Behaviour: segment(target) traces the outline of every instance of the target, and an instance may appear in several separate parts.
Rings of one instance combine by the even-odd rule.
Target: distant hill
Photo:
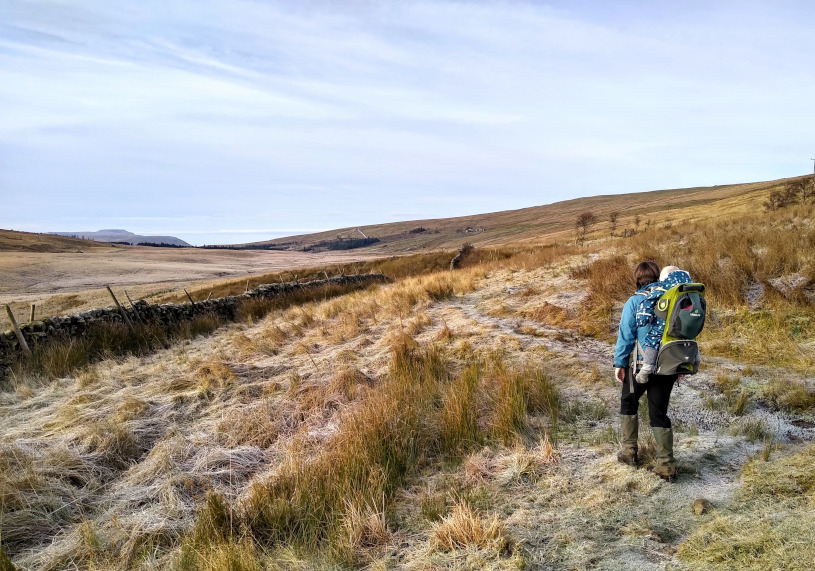
[[[126,242],[133,245],[146,243],[151,244],[167,244],[175,246],[187,247],[191,247],[190,244],[178,238],[171,236],[154,236],[138,235],[128,231],[120,229],[103,229],[105,230],[93,231],[69,232],[52,232],[48,234],[78,238],[101,242]]]
[[[322,251],[344,249],[364,249],[364,253],[388,255],[424,250],[456,248],[466,241],[478,247],[528,241],[552,241],[573,233],[577,216],[587,210],[597,215],[598,227],[609,227],[609,213],[618,212],[617,232],[622,233],[626,228],[641,229],[651,220],[655,223],[666,222],[667,216],[680,217],[692,214],[695,219],[709,218],[723,209],[735,208],[745,210],[760,208],[769,191],[790,179],[774,181],[705,187],[687,188],[625,194],[594,196],[521,209],[451,218],[431,219],[350,227],[310,234],[299,235],[235,246],[248,248],[305,251]]]

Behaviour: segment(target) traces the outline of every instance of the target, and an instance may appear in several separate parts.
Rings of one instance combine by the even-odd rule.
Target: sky
[[[811,173],[815,154],[815,36],[810,2],[695,1],[349,0],[192,0],[86,1],[0,0],[0,228],[40,232],[120,228],[143,234],[174,235],[196,245],[238,243],[335,228],[405,220],[447,217],[527,207],[584,196],[768,180]]]

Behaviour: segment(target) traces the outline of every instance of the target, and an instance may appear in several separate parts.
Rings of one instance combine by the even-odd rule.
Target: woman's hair
[[[653,283],[659,280],[660,270],[659,266],[653,261],[644,261],[637,265],[634,271],[634,277],[637,287],[640,288],[651,283]]]

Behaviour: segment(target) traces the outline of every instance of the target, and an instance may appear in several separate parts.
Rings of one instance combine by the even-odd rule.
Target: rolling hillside
[[[348,241],[376,237],[377,242],[360,249],[371,253],[394,254],[423,250],[454,248],[467,241],[477,246],[499,245],[512,242],[533,241],[546,242],[556,240],[573,231],[575,219],[581,212],[592,211],[602,224],[608,224],[608,215],[615,211],[619,213],[618,230],[636,227],[635,217],[639,217],[639,224],[646,225],[649,218],[660,221],[691,217],[700,220],[708,219],[714,212],[723,210],[748,212],[756,207],[772,189],[789,179],[772,181],[718,186],[664,190],[616,195],[594,196],[521,209],[451,218],[419,220],[343,228],[317,233],[286,237],[246,245],[254,247],[269,246],[275,249],[298,250],[314,250],[327,249],[341,237]]]
[[[0,251],[13,252],[67,253],[77,253],[89,249],[110,249],[112,246],[83,239],[63,236],[15,231],[11,230],[0,229]]]

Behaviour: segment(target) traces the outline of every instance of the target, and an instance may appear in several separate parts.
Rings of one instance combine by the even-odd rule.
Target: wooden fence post
[[[35,315],[35,311],[36,305],[32,303],[31,305],[30,312],[30,318],[29,323],[33,323]]]
[[[124,309],[120,304],[118,300],[114,294],[109,284],[106,288],[113,300],[120,314],[124,320],[131,330],[134,330],[133,324],[128,317]]]
[[[135,305],[126,290],[124,290],[124,292],[129,302],[135,316],[138,321],[143,324],[144,322],[139,314],[137,309],[136,309]]]
[[[11,309],[8,304],[6,306],[6,310],[13,327],[13,329],[23,351],[26,355],[30,355],[31,353],[30,349],[18,325]]]
[[[194,307],[195,303],[191,296],[190,295],[185,288],[184,291],[188,298],[190,302]]]

